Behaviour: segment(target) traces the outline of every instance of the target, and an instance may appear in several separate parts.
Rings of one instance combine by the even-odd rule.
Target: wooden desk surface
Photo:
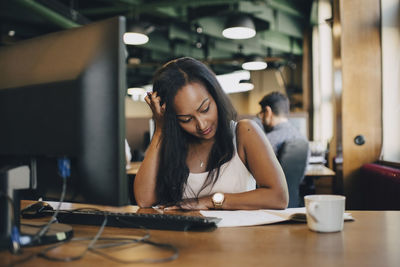
[[[140,166],[141,162],[130,162],[129,167],[131,168],[127,169],[126,173],[127,171],[127,174],[132,175],[136,175]]]
[[[316,176],[320,177],[325,176],[334,176],[335,174],[336,173],[332,170],[321,164],[309,164],[308,166],[307,164],[306,172],[305,176]]]
[[[390,266],[399,266],[400,260],[400,211],[351,211],[355,221],[345,223],[343,232],[334,233],[318,233],[310,231],[304,223],[284,223],[262,226],[230,228],[219,228],[210,232],[183,232],[151,230],[151,240],[159,242],[174,244],[179,250],[179,258],[171,262],[155,264],[154,266],[305,266],[352,266],[377,266],[381,267]],[[51,262],[39,257],[18,266],[109,266],[127,266],[116,263],[92,253],[88,252],[82,260],[70,262]],[[124,259],[134,259],[140,257],[162,257],[163,252],[147,245],[139,245],[128,249],[112,249],[105,252]],[[140,232],[136,229],[107,227],[102,236],[117,236],[126,237],[135,236]],[[54,251],[55,254],[65,256],[80,252],[87,243],[73,243]],[[93,237],[99,228],[95,226],[73,225],[75,237],[89,236]],[[7,251],[1,251],[0,256],[0,262],[6,264],[16,258]],[[26,253],[41,250],[43,247],[25,248]],[[126,207],[127,210],[134,211],[137,207]],[[136,264],[133,266],[153,266],[148,264]],[[71,208],[78,207],[73,204]]]

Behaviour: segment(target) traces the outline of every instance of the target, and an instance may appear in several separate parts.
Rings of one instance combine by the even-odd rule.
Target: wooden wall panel
[[[380,0],[340,0],[340,6],[341,36],[342,88],[343,140],[343,171],[344,187],[349,208],[358,208],[362,203],[362,195],[358,186],[360,168],[363,164],[373,162],[379,158],[382,142],[381,100],[382,96],[381,81],[381,58],[380,35]],[[355,144],[354,139],[358,135],[364,135],[366,144],[360,146]]]

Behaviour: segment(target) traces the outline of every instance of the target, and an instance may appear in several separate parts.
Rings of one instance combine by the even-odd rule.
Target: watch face
[[[215,195],[214,193],[213,200],[218,203],[223,201],[224,197],[223,194],[219,193],[216,193]]]

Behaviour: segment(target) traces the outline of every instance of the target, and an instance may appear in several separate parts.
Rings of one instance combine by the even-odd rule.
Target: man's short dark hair
[[[267,105],[268,106],[269,106],[274,114],[278,116],[287,115],[289,114],[289,101],[288,97],[284,94],[280,92],[275,91],[265,95],[259,103],[263,111]]]

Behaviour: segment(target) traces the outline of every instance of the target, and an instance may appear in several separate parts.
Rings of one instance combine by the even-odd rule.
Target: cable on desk
[[[61,258],[48,255],[47,252],[59,247],[62,245],[71,241],[81,241],[81,239],[66,240],[55,245],[48,247],[37,253],[33,253],[27,257],[21,260],[12,263],[10,266],[28,261],[37,256],[43,257],[48,260],[66,262],[74,261],[83,258],[85,254],[89,251],[102,256],[113,261],[121,263],[157,263],[171,261],[177,258],[179,254],[178,250],[174,245],[154,242],[149,240],[150,236],[148,232],[142,237],[138,239],[114,238],[100,238],[101,235],[107,223],[107,214],[104,213],[105,218],[97,233],[93,239],[86,239],[91,241],[83,253],[77,256]],[[124,260],[113,257],[100,251],[100,249],[125,245],[130,244],[136,244],[138,243],[142,243],[170,250],[173,252],[172,256],[159,259],[154,259]],[[47,224],[43,226],[31,240],[29,244],[37,240],[47,232],[51,224],[57,221],[57,216],[65,197],[67,185],[67,179],[70,175],[70,161],[66,157],[58,160],[59,175],[63,178],[63,185],[60,200],[56,210]],[[109,240],[120,241],[116,243],[94,246],[98,240]],[[86,208],[71,210],[71,212],[78,210],[89,210]]]
[[[137,239],[127,238],[122,238],[104,237],[99,239],[99,240],[106,241],[119,241],[119,243],[110,243],[101,245],[97,245],[93,248],[98,249],[99,249],[115,247],[127,244],[134,243],[139,243],[146,240],[150,238],[150,234],[147,229],[146,232],[146,234],[142,237]],[[87,238],[75,238],[73,239],[77,241],[82,240],[87,240]]]
[[[70,240],[66,241],[60,243],[44,249],[38,253],[38,256],[42,257],[48,260],[54,261],[67,262],[78,260],[83,258],[85,254],[89,251],[93,253],[101,256],[112,261],[119,263],[127,264],[142,263],[157,263],[166,262],[174,260],[179,256],[179,252],[177,248],[171,244],[167,244],[155,242],[149,240],[150,234],[145,228],[146,234],[139,238],[110,238],[106,237],[100,238],[101,233],[104,231],[105,226],[107,222],[107,215],[105,212],[105,219],[96,235],[93,239],[87,238],[74,238]],[[114,257],[99,250],[103,249],[127,245],[130,244],[146,244],[169,250],[170,250],[174,253],[170,256],[165,258],[157,259],[150,259],[152,258],[133,260],[126,260]],[[48,252],[63,245],[67,243],[82,241],[86,240],[91,240],[90,244],[87,247],[84,252],[77,256],[61,258],[48,255]],[[104,241],[116,241],[110,243],[98,245],[94,244],[99,240]]]
[[[57,222],[57,216],[60,210],[60,208],[64,200],[66,192],[67,187],[67,183],[66,179],[63,179],[62,193],[60,199],[59,203],[54,213],[50,219],[47,224],[46,224],[35,234],[27,245],[28,245],[34,242],[39,239],[45,234],[46,234],[50,227],[53,223]]]
[[[107,216],[105,213],[105,217],[102,224],[99,229],[95,236],[91,241],[87,247],[80,255],[76,256],[62,258],[50,256],[47,253],[47,252],[59,247],[64,244],[66,243],[70,243],[70,240],[68,240],[46,248],[39,252],[38,256],[42,257],[48,260],[55,261],[68,262],[78,260],[82,258],[89,251],[91,247],[93,247],[96,242],[97,241],[104,230],[105,226],[107,222]]]
[[[78,238],[74,238],[60,242],[52,246],[48,247],[37,253],[33,253],[26,258],[13,262],[8,266],[13,266],[17,264],[20,264],[39,256],[48,260],[62,262],[69,262],[81,259],[85,256],[88,251],[101,256],[112,261],[125,264],[146,263],[159,263],[171,261],[177,259],[179,255],[178,249],[174,246],[170,244],[160,243],[149,240],[151,236],[148,230],[144,228],[140,228],[146,232],[142,237],[136,238],[128,238],[100,237],[107,223],[107,213],[103,212],[105,217],[102,224],[99,229],[94,238],[84,237]],[[101,251],[101,249],[105,249],[127,245],[131,245],[134,244],[146,244],[168,250],[172,251],[172,255],[168,257],[157,259],[150,259],[152,258],[133,260],[126,260],[114,257]],[[86,241],[87,240],[91,240],[84,252],[77,256],[61,258],[48,255],[48,252],[65,244],[72,242]],[[95,208],[77,208],[79,209],[65,210],[71,212],[82,210],[89,210],[102,211]],[[109,243],[103,244],[96,244],[98,240],[105,241],[109,241]],[[37,228],[41,226],[33,225]]]
[[[11,249],[13,254],[17,254],[20,253],[19,235],[19,231],[17,226],[16,225],[15,220],[16,222],[16,218],[14,210],[14,202],[12,198],[6,194],[2,192],[0,192],[0,198],[5,198],[7,201],[7,206],[8,204],[11,211],[11,228],[12,226],[11,233]]]
[[[34,242],[39,239],[45,234],[46,234],[50,227],[54,222],[57,222],[57,216],[60,210],[62,204],[64,200],[67,188],[67,179],[70,175],[71,171],[70,161],[68,158],[64,157],[57,160],[58,172],[58,174],[62,177],[63,183],[62,187],[62,191],[58,205],[54,213],[48,223],[41,228],[30,241],[27,245],[28,245]]]
[[[90,248],[92,245],[93,247],[95,243],[99,238],[104,229],[105,226],[107,222],[107,215],[105,215],[105,218],[99,230],[94,238],[88,240],[92,240],[85,251],[81,254],[77,256],[73,257],[63,258],[59,258],[53,257],[46,255],[46,252],[58,247],[64,244],[69,242],[71,240],[68,240],[58,243],[55,245],[48,247],[37,253],[33,253],[27,256],[26,258],[18,260],[7,265],[5,266],[12,266],[26,262],[38,256],[40,256],[49,260],[67,262],[81,259],[87,252]],[[41,227],[36,225],[31,225],[35,227]],[[30,224],[25,224],[28,225]]]
[[[28,243],[24,244],[26,246],[30,245],[44,235],[48,231],[50,226],[55,222],[57,222],[56,218],[60,210],[60,208],[64,200],[67,188],[67,179],[70,175],[70,160],[66,157],[58,159],[58,168],[59,174],[63,179],[62,191],[58,205],[55,212],[48,222],[48,223],[44,224],[40,230],[30,239]],[[12,236],[13,245],[15,248],[15,243],[19,246],[17,251],[20,255],[24,254],[23,250],[19,248],[20,244],[20,237],[18,229],[13,223],[14,227],[13,229]],[[16,261],[9,264],[8,266],[12,266],[23,263],[32,259],[39,254],[33,253],[24,258]],[[14,207],[13,201],[7,196],[11,202],[12,207]],[[15,215],[13,212],[13,222],[15,221]],[[15,210],[12,208],[13,211]]]
[[[12,219],[13,230],[11,235],[13,250],[13,254],[17,254],[20,257],[24,255],[25,254],[24,250],[20,248],[18,239],[19,237],[19,233],[18,229],[15,224],[14,203],[13,199],[11,198],[7,195],[0,191],[0,195],[1,199],[3,197],[7,199],[8,203],[11,207]],[[36,253],[32,252],[25,257],[21,259],[19,259],[6,265],[4,265],[0,264],[0,266],[15,266],[15,265],[23,263],[32,259],[36,257]]]
[[[134,239],[132,239],[132,241],[150,245],[172,251],[174,253],[170,256],[165,258],[155,259],[149,258],[145,259],[131,260],[126,260],[111,256],[111,255],[104,253],[97,249],[93,249],[91,250],[92,252],[101,256],[117,263],[129,264],[142,263],[161,263],[171,261],[177,259],[179,255],[179,253],[178,249],[174,246],[170,244],[160,243],[148,240],[149,239],[145,240],[138,241]]]

